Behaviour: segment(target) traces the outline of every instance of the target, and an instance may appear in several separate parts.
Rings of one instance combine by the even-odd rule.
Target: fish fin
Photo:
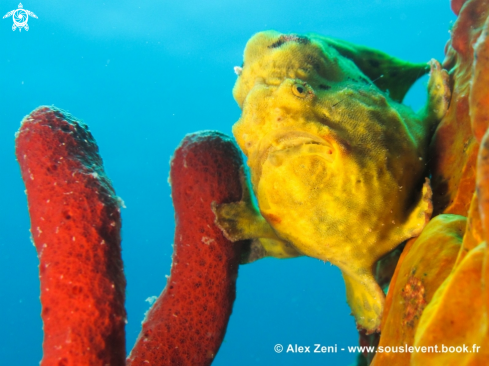
[[[277,258],[290,258],[303,255],[295,249],[293,245],[279,238],[271,226],[261,214],[258,209],[254,204],[252,200],[250,187],[246,175],[243,169],[241,171],[242,198],[239,202],[223,204],[212,203],[212,209],[215,215],[215,223],[222,231],[225,237],[234,242],[239,240],[252,239],[249,249],[247,249],[242,257],[242,263],[249,263],[261,258],[269,256]]]
[[[361,71],[372,80],[375,85],[384,92],[389,91],[389,96],[394,100],[401,103],[407,92],[416,80],[427,73],[430,69],[429,65],[425,63],[412,63],[391,56],[383,52],[370,48],[353,44],[348,42],[336,39],[328,38],[327,40],[328,44],[339,52],[343,56],[352,60]]]
[[[352,314],[355,318],[358,327],[365,330],[369,334],[379,331],[382,314],[384,306],[385,298],[384,294],[382,290],[375,280],[373,273],[369,270],[362,273],[349,273],[342,271],[343,278],[346,286],[346,290],[347,302],[352,310]]]
[[[433,211],[432,196],[433,195],[429,179],[425,177],[425,182],[423,186],[420,198],[409,215],[408,219],[406,221],[403,226],[403,230],[402,237],[398,238],[397,242],[401,242],[410,238],[419,236],[426,225],[429,221],[431,217]]]

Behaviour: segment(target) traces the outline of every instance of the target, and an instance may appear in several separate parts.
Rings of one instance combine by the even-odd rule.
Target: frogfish
[[[303,255],[330,262],[340,269],[346,286],[347,301],[359,327],[370,333],[379,330],[385,295],[375,279],[373,271],[376,262],[408,239],[419,235],[432,214],[431,191],[426,166],[429,141],[438,123],[448,108],[450,93],[447,74],[436,60],[423,64],[406,62],[376,50],[315,34],[298,35],[268,31],[255,34],[247,43],[242,66],[235,68],[238,76],[232,93],[243,113],[233,127],[233,135],[247,159],[250,181],[242,171],[243,199],[239,202],[213,206],[217,223],[228,238],[234,240],[253,239],[244,262],[251,262],[262,257],[290,258]],[[417,113],[401,102],[414,81],[430,71],[427,104]]]

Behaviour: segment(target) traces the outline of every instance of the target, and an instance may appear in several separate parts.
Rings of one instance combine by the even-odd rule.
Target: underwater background
[[[433,57],[441,61],[450,26],[455,18],[447,0],[380,1],[340,0],[298,2],[289,0],[208,1],[41,1],[29,0],[22,5],[37,15],[39,19],[29,18],[29,31],[12,31],[12,17],[0,20],[0,159],[2,172],[0,184],[0,365],[36,365],[42,359],[42,329],[37,254],[31,242],[25,190],[14,154],[14,135],[22,118],[39,105],[56,105],[88,124],[99,146],[106,171],[127,208],[123,209],[123,257],[127,282],[126,305],[128,320],[126,328],[127,350],[132,348],[149,305],[146,299],[161,294],[170,271],[174,225],[173,210],[168,182],[170,156],[186,133],[212,128],[231,135],[231,125],[239,119],[240,111],[231,93],[236,77],[232,67],[241,65],[243,50],[248,39],[256,32],[271,29],[283,32],[304,33],[313,32],[376,48],[403,59],[415,62],[426,62]],[[225,338],[213,365],[348,365],[357,356],[339,348],[358,345],[358,333],[346,302],[343,280],[338,269],[315,259],[300,258],[287,260],[265,259],[240,267],[237,285],[237,296]],[[339,353],[311,354],[274,353],[273,346],[279,344],[338,346]],[[406,103],[417,109],[422,106],[426,97],[424,76],[406,97]],[[0,0],[1,16],[18,7],[17,1]]]

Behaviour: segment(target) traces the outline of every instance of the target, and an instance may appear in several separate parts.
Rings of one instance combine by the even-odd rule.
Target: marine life
[[[377,51],[317,35],[287,35],[268,30],[254,35],[246,46],[242,71],[232,92],[243,114],[233,128],[233,134],[248,160],[252,187],[260,208],[254,208],[251,201],[215,207],[217,221],[230,240],[254,239],[256,255],[251,260],[264,256],[273,256],[281,258],[305,255],[330,262],[341,269],[346,286],[348,302],[359,326],[370,332],[378,330],[385,297],[374,278],[372,270],[376,261],[404,241],[419,234],[431,216],[431,191],[425,172],[428,143],[434,129],[447,110],[450,93],[447,74],[434,59],[429,64],[431,68],[428,103],[418,114],[400,103],[411,84],[428,70],[428,65],[404,62]]]
[[[233,93],[244,113],[232,131],[249,162],[251,184],[246,176],[239,151],[228,137],[212,130],[188,135],[176,150],[171,163],[171,181],[176,220],[173,266],[165,289],[148,313],[137,342],[126,361],[124,341],[124,277],[120,252],[120,201],[104,171],[98,149],[87,127],[65,112],[51,107],[41,107],[25,118],[16,139],[16,152],[27,191],[32,234],[40,262],[42,315],[45,334],[42,365],[111,364],[211,365],[222,341],[234,300],[238,262],[248,263],[263,257],[290,258],[305,255],[335,263],[344,274],[348,300],[361,331],[360,345],[374,347],[359,354],[358,365],[482,365],[489,364],[489,290],[488,283],[489,179],[488,85],[489,43],[488,0],[454,0],[451,7],[459,16],[446,49],[445,70],[433,59],[428,65],[407,63],[367,48],[316,35],[285,35],[274,32],[259,33],[247,44],[244,65],[235,68],[238,79]],[[417,114],[400,103],[410,84],[430,68],[428,104]],[[454,349],[440,352],[391,351],[398,346]]]
[[[42,365],[123,364],[125,357],[125,335],[124,330],[126,315],[124,305],[126,284],[121,256],[120,217],[119,201],[104,171],[96,143],[85,125],[80,123],[68,114],[56,109],[41,106],[24,119],[16,138],[16,153],[26,187],[31,221],[31,231],[40,262],[39,268],[41,287],[42,316],[44,333]]]
[[[241,190],[239,175],[243,163],[239,150],[232,139],[216,131],[201,131],[185,137],[172,158],[170,175],[173,199],[176,215],[175,245],[171,274],[164,290],[147,315],[140,334],[126,364],[134,366],[157,365],[211,365],[224,337],[235,298],[236,281],[241,254],[250,244],[246,242],[230,243],[213,223],[214,216],[211,210],[211,202],[234,202],[240,198]]]
[[[412,346],[414,342],[414,335],[422,313],[443,281],[448,277],[453,267],[460,249],[465,230],[467,218],[457,215],[446,214],[437,216],[430,221],[418,238],[409,240],[404,250],[390,284],[390,289],[387,295],[385,309],[382,320],[382,331],[379,346],[384,348],[407,344]],[[384,365],[389,363],[399,365],[404,364],[409,365],[411,354],[407,352],[383,352],[377,354],[372,365]]]
[[[105,173],[95,140],[86,126],[64,111],[51,107],[40,107],[24,119],[16,138],[16,152],[26,186],[33,237],[40,263],[42,316],[44,333],[42,365],[126,365],[125,330],[126,314],[124,304],[126,283],[122,265],[120,239],[120,201]],[[229,137],[214,131],[204,131],[187,136],[175,153],[171,167],[172,191],[177,219],[172,270],[165,289],[148,314],[139,337],[127,360],[127,365],[147,365],[149,361],[159,365],[210,365],[222,342],[235,297],[235,285],[241,253],[248,243],[230,243],[215,224],[210,202],[223,203],[237,201],[241,194],[239,175],[243,163],[238,149]]]
[[[487,321],[489,309],[488,262],[487,236],[489,227],[488,223],[489,141],[487,113],[488,107],[488,95],[487,70],[489,66],[488,16],[489,2],[485,0],[452,1],[452,7],[458,16],[446,48],[446,58],[443,64],[450,72],[450,84],[453,90],[449,110],[438,126],[430,147],[430,169],[433,175],[433,190],[434,208],[437,215],[415,241],[407,244],[393,277],[387,298],[387,305],[382,322],[379,346],[392,348],[403,344],[420,349],[424,346],[429,352],[389,353],[377,352],[371,365],[487,365],[489,361],[489,333]],[[400,323],[412,318],[408,327],[402,328]],[[411,282],[416,282],[416,288],[406,286]],[[412,290],[410,296],[406,296],[406,289]]]

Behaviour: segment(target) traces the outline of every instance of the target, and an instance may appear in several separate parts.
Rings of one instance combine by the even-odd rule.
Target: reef
[[[214,358],[223,340],[235,297],[236,280],[241,256],[248,246],[246,241],[230,243],[214,223],[215,218],[211,208],[212,203],[225,203],[237,201],[242,195],[240,172],[243,164],[240,153],[230,138],[218,132],[212,131],[204,131],[186,136],[172,158],[170,175],[173,201],[176,215],[176,227],[173,259],[171,273],[165,289],[148,313],[135,346],[127,360],[127,365],[210,365]]]
[[[55,109],[39,108],[24,119],[16,138],[16,153],[26,187],[31,223],[31,232],[40,262],[39,266],[43,325],[44,333],[42,365],[66,366],[70,365],[123,364],[125,357],[125,280],[121,255],[120,238],[121,221],[118,199],[103,169],[97,146],[88,129],[69,115]]]
[[[489,231],[487,194],[489,186],[488,165],[489,135],[488,131],[489,89],[488,77],[489,63],[489,2],[482,0],[464,1],[452,1],[452,8],[458,16],[451,32],[451,38],[446,47],[446,57],[442,66],[449,71],[452,94],[449,109],[437,128],[431,142],[429,154],[429,169],[432,175],[434,217],[419,237],[408,242],[398,263],[387,294],[386,305],[382,319],[380,339],[372,365],[489,365],[489,339],[488,316],[489,307],[488,266],[489,252],[486,244]],[[423,351],[385,352],[386,348],[391,350],[401,346],[416,347]]]
[[[316,35],[282,34],[272,31],[258,33],[247,43],[243,67],[236,67],[238,78],[233,94],[243,112],[233,130],[239,149],[229,137],[218,132],[206,131],[188,135],[174,153],[170,173],[176,223],[173,264],[167,285],[147,315],[135,346],[126,361],[124,341],[124,303],[125,281],[120,251],[120,201],[104,171],[95,141],[86,126],[58,108],[40,107],[25,118],[16,138],[16,152],[27,191],[32,234],[40,262],[42,315],[45,332],[41,365],[210,365],[222,342],[233,305],[239,264],[250,263],[264,257],[292,258],[304,255],[332,262],[341,269],[347,289],[347,299],[360,331],[360,346],[367,346],[357,360],[358,365],[488,365],[489,357],[489,251],[486,244],[489,230],[489,0],[452,0],[452,9],[458,16],[445,49],[444,63],[412,64],[371,49]],[[429,71],[427,106],[416,114],[401,103],[405,94],[416,78]],[[248,157],[249,183],[239,148]]]
[[[120,201],[104,171],[96,142],[86,126],[64,111],[51,107],[40,107],[24,119],[16,138],[16,153],[26,187],[33,237],[40,263],[41,296],[44,337],[42,366],[117,365],[211,365],[223,339],[235,297],[235,285],[241,257],[249,246],[247,242],[230,243],[214,223],[213,202],[220,204],[237,201],[241,198],[241,169],[243,162],[239,151],[231,139],[218,132],[208,131],[188,135],[177,149],[171,163],[172,196],[176,212],[176,226],[172,269],[165,288],[147,315],[135,345],[126,361],[124,324],[126,319],[124,306],[125,286],[120,241]]]

